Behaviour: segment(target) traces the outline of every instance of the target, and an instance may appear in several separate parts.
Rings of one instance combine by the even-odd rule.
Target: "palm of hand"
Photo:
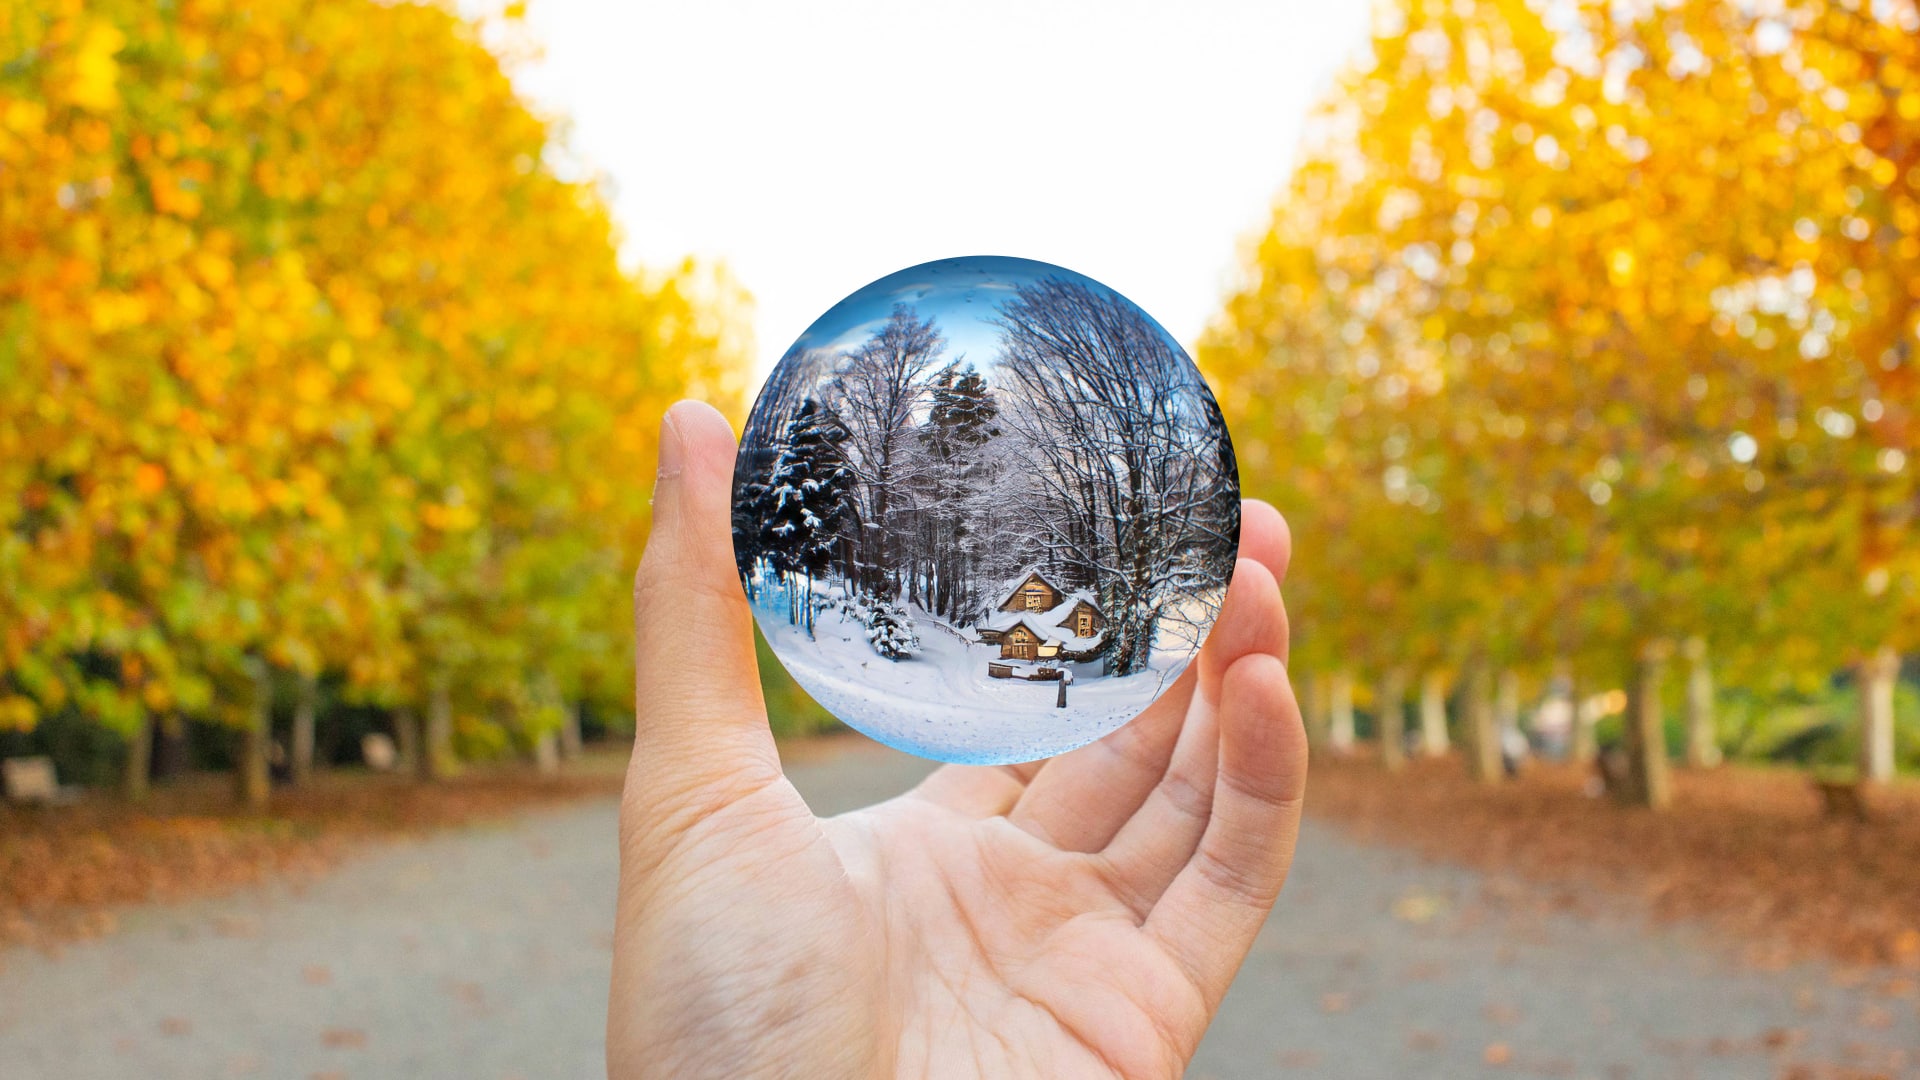
[[[1286,631],[1276,583],[1287,559],[1284,527],[1270,509],[1250,505],[1241,565],[1222,617],[1195,667],[1141,718],[1098,743],[1041,764],[999,768],[944,766],[911,793],[837,818],[816,819],[781,773],[751,670],[750,618],[715,539],[726,539],[723,472],[732,450],[723,431],[681,435],[677,469],[663,472],[655,532],[636,587],[641,702],[657,703],[638,735],[622,823],[622,877],[608,1033],[611,1076],[1179,1076],[1280,887],[1290,855],[1303,778],[1303,736],[1281,664]],[[683,635],[690,605],[717,645],[707,679],[688,678],[683,666],[647,664]]]
[[[893,1031],[881,1033],[897,1049],[894,1076],[975,1075],[1053,1077],[1177,1075],[1197,1040],[1208,1012],[1199,990],[1141,927],[1138,915],[1102,870],[1097,856],[1057,849],[998,816],[976,820],[910,795],[824,824],[844,863],[886,868],[854,884],[869,928],[878,927],[888,969],[898,974],[889,995]]]

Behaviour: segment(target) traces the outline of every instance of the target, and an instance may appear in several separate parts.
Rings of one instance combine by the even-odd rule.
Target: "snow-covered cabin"
[[[1105,644],[1106,618],[1091,592],[1062,590],[1036,567],[1011,580],[998,595],[1000,599],[987,616],[974,626],[982,643],[999,645],[1001,659],[1040,660],[1085,660],[1097,654]]]

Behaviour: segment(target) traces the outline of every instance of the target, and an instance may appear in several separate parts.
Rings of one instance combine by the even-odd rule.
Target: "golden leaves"
[[[0,501],[0,697],[92,712],[105,723],[132,707],[202,709],[221,668],[247,652],[347,673],[354,692],[394,698],[413,692],[422,665],[473,664],[475,694],[545,665],[575,693],[587,682],[618,695],[617,655],[584,644],[617,633],[625,586],[616,572],[645,526],[648,435],[653,419],[682,388],[697,387],[731,405],[739,391],[739,296],[698,290],[701,268],[637,279],[620,268],[600,194],[544,167],[553,132],[518,100],[493,55],[445,8],[354,0],[262,0],[233,20],[206,3],[159,10],[137,0],[107,0],[50,15],[24,0],[0,0],[0,25],[30,25],[50,63],[0,70],[0,245],[21,256],[0,262]],[[83,674],[68,659],[86,649],[139,660],[110,677]]]
[[[1752,657],[1805,630],[1776,614],[1824,604],[1820,645],[1794,653],[1833,665],[1860,640],[1920,641],[1920,539],[1884,511],[1917,498],[1913,358],[1920,276],[1920,106],[1914,83],[1920,55],[1907,6],[1884,17],[1851,13],[1820,34],[1755,34],[1752,17],[1691,0],[1623,17],[1599,0],[1583,0],[1555,17],[1580,21],[1591,40],[1572,43],[1525,0],[1494,0],[1470,6],[1395,3],[1377,25],[1371,60],[1343,77],[1250,265],[1250,287],[1231,299],[1200,349],[1241,444],[1269,448],[1249,486],[1281,502],[1299,534],[1338,538],[1320,550],[1304,544],[1293,593],[1308,657],[1404,662],[1397,649],[1477,649],[1541,660],[1557,650],[1604,654],[1650,626],[1726,632]],[[1856,601],[1865,512],[1898,534],[1902,561],[1870,610]],[[1820,506],[1804,497],[1821,488],[1876,494]]]
[[[69,57],[63,95],[67,102],[79,107],[104,112],[112,109],[120,103],[118,88],[119,66],[114,56],[126,45],[126,36],[117,28],[101,19],[87,23]]]

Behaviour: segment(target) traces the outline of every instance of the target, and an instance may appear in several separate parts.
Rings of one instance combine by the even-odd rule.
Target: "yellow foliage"
[[[1624,7],[1601,0],[1542,5],[1526,0],[1397,0],[1382,7],[1370,44],[1317,113],[1295,175],[1201,352],[1250,466],[1249,489],[1278,501],[1303,540],[1289,587],[1306,662],[1447,667],[1486,658],[1542,670],[1558,655],[1602,671],[1620,666],[1647,639],[1703,634],[1756,681],[1827,672],[1880,643],[1920,648],[1919,460],[1920,204],[1920,14],[1911,0],[1872,5],[1806,0],[1754,7],[1698,0]]]
[[[0,67],[0,387],[0,726],[30,726],[44,709],[77,708],[112,726],[130,724],[134,709],[204,708],[205,689],[251,657],[347,676],[350,694],[395,703],[415,698],[427,669],[445,670],[477,702],[538,673],[569,695],[625,700],[624,651],[616,646],[648,505],[650,433],[664,405],[686,392],[738,407],[742,295],[710,267],[637,275],[620,268],[610,216],[597,189],[550,168],[556,133],[522,103],[476,27],[441,5],[350,0],[165,5],[119,0],[51,8],[34,0],[0,0],[0,53],[25,59]]]

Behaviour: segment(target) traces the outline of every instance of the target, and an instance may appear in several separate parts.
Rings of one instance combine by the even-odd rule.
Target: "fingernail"
[[[685,452],[685,444],[674,417],[674,408],[670,408],[662,417],[657,476],[661,479],[669,479],[678,475],[682,470]]]
[[[659,442],[655,490],[652,500],[657,500],[661,484],[679,477],[683,467],[685,454],[684,441],[675,423],[671,407],[662,417]]]

